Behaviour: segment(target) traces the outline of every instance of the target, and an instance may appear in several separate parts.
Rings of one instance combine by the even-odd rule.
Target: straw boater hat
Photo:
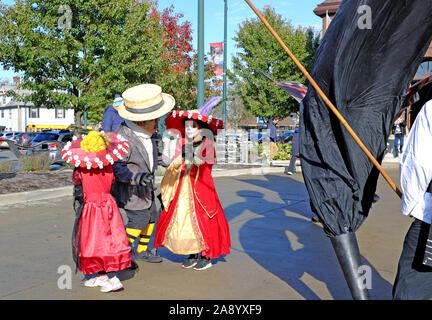
[[[222,119],[214,118],[211,115],[209,116],[201,114],[198,110],[191,110],[187,111],[179,110],[173,110],[165,120],[165,125],[167,129],[175,129],[179,130],[183,135],[184,131],[184,120],[190,119],[191,120],[195,120],[202,123],[205,123],[214,134],[215,135],[217,134],[217,130],[224,128]]]
[[[74,136],[72,141],[68,142],[62,150],[61,153],[63,159],[72,166],[90,169],[102,168],[111,165],[116,161],[123,158],[126,154],[129,148],[129,143],[123,137],[112,132],[103,133],[105,132],[90,131],[89,135],[78,138]]]
[[[159,118],[169,112],[175,106],[175,99],[170,95],[162,92],[162,90],[160,86],[153,84],[143,84],[127,89],[122,95],[124,102],[119,106],[118,111],[119,115],[125,119],[132,121],[144,121]]]

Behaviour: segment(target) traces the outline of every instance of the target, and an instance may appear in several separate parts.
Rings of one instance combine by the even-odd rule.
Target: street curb
[[[70,186],[30,191],[16,193],[2,194],[0,196],[0,205],[3,206],[10,205],[27,203],[36,201],[53,199],[68,196],[72,196],[73,192],[73,187],[71,184]],[[244,175],[264,175],[274,173],[283,173],[285,168],[286,167],[257,167],[259,168],[254,168],[231,170],[212,171],[212,177],[228,177]],[[157,176],[154,184],[159,185],[162,179],[162,176]]]
[[[15,193],[4,194],[0,195],[0,205],[11,205],[21,203],[25,203],[42,200],[46,200],[61,197],[67,196],[71,196],[73,192],[73,186],[68,186],[64,187],[45,189],[33,191],[27,191],[23,192]]]

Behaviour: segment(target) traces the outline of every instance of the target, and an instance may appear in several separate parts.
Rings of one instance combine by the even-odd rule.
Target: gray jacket
[[[148,209],[151,205],[155,198],[154,195],[153,186],[139,186],[140,179],[143,173],[150,173],[154,174],[156,170],[158,162],[158,151],[156,141],[152,138],[153,148],[153,162],[153,166],[152,170],[150,169],[149,156],[143,144],[135,133],[124,123],[117,127],[115,132],[124,138],[129,141],[129,148],[128,152],[124,158],[114,163],[113,167],[116,180],[113,186],[112,193],[116,200],[119,207],[130,210],[139,210]]]

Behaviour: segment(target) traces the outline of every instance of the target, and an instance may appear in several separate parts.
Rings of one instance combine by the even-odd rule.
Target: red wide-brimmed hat
[[[217,118],[213,118],[211,115],[209,116],[201,114],[198,110],[191,110],[187,111],[181,110],[172,110],[169,114],[165,121],[165,125],[167,129],[175,129],[179,130],[183,135],[184,131],[184,120],[186,119],[195,120],[202,123],[205,123],[214,134],[217,135],[217,130],[224,128],[223,121]]]
[[[75,136],[73,137],[73,141],[67,143],[61,152],[62,158],[68,163],[76,167],[81,167],[89,169],[94,168],[101,168],[111,165],[116,161],[123,158],[126,154],[129,148],[129,142],[119,135],[112,132],[102,133],[109,139],[109,144],[106,149],[96,152],[88,152],[82,149],[81,148],[81,143],[84,137],[84,136],[79,138]]]

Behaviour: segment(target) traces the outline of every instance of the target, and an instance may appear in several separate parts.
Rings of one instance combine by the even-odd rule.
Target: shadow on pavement
[[[307,300],[332,299],[340,300],[352,298],[330,241],[324,233],[320,225],[312,223],[310,219],[313,215],[309,205],[309,200],[304,183],[283,176],[267,175],[266,180],[252,179],[242,179],[241,181],[258,187],[277,192],[285,205],[281,206],[281,202],[274,202],[264,199],[264,194],[258,191],[241,190],[236,193],[245,200],[224,208],[228,221],[235,219],[247,209],[261,217],[251,218],[241,226],[239,233],[239,240],[245,252],[264,268],[285,282]],[[371,299],[390,299],[392,286],[389,282],[382,278],[377,271],[363,256],[362,263],[371,267],[372,275],[372,285],[374,290],[370,290]]]

